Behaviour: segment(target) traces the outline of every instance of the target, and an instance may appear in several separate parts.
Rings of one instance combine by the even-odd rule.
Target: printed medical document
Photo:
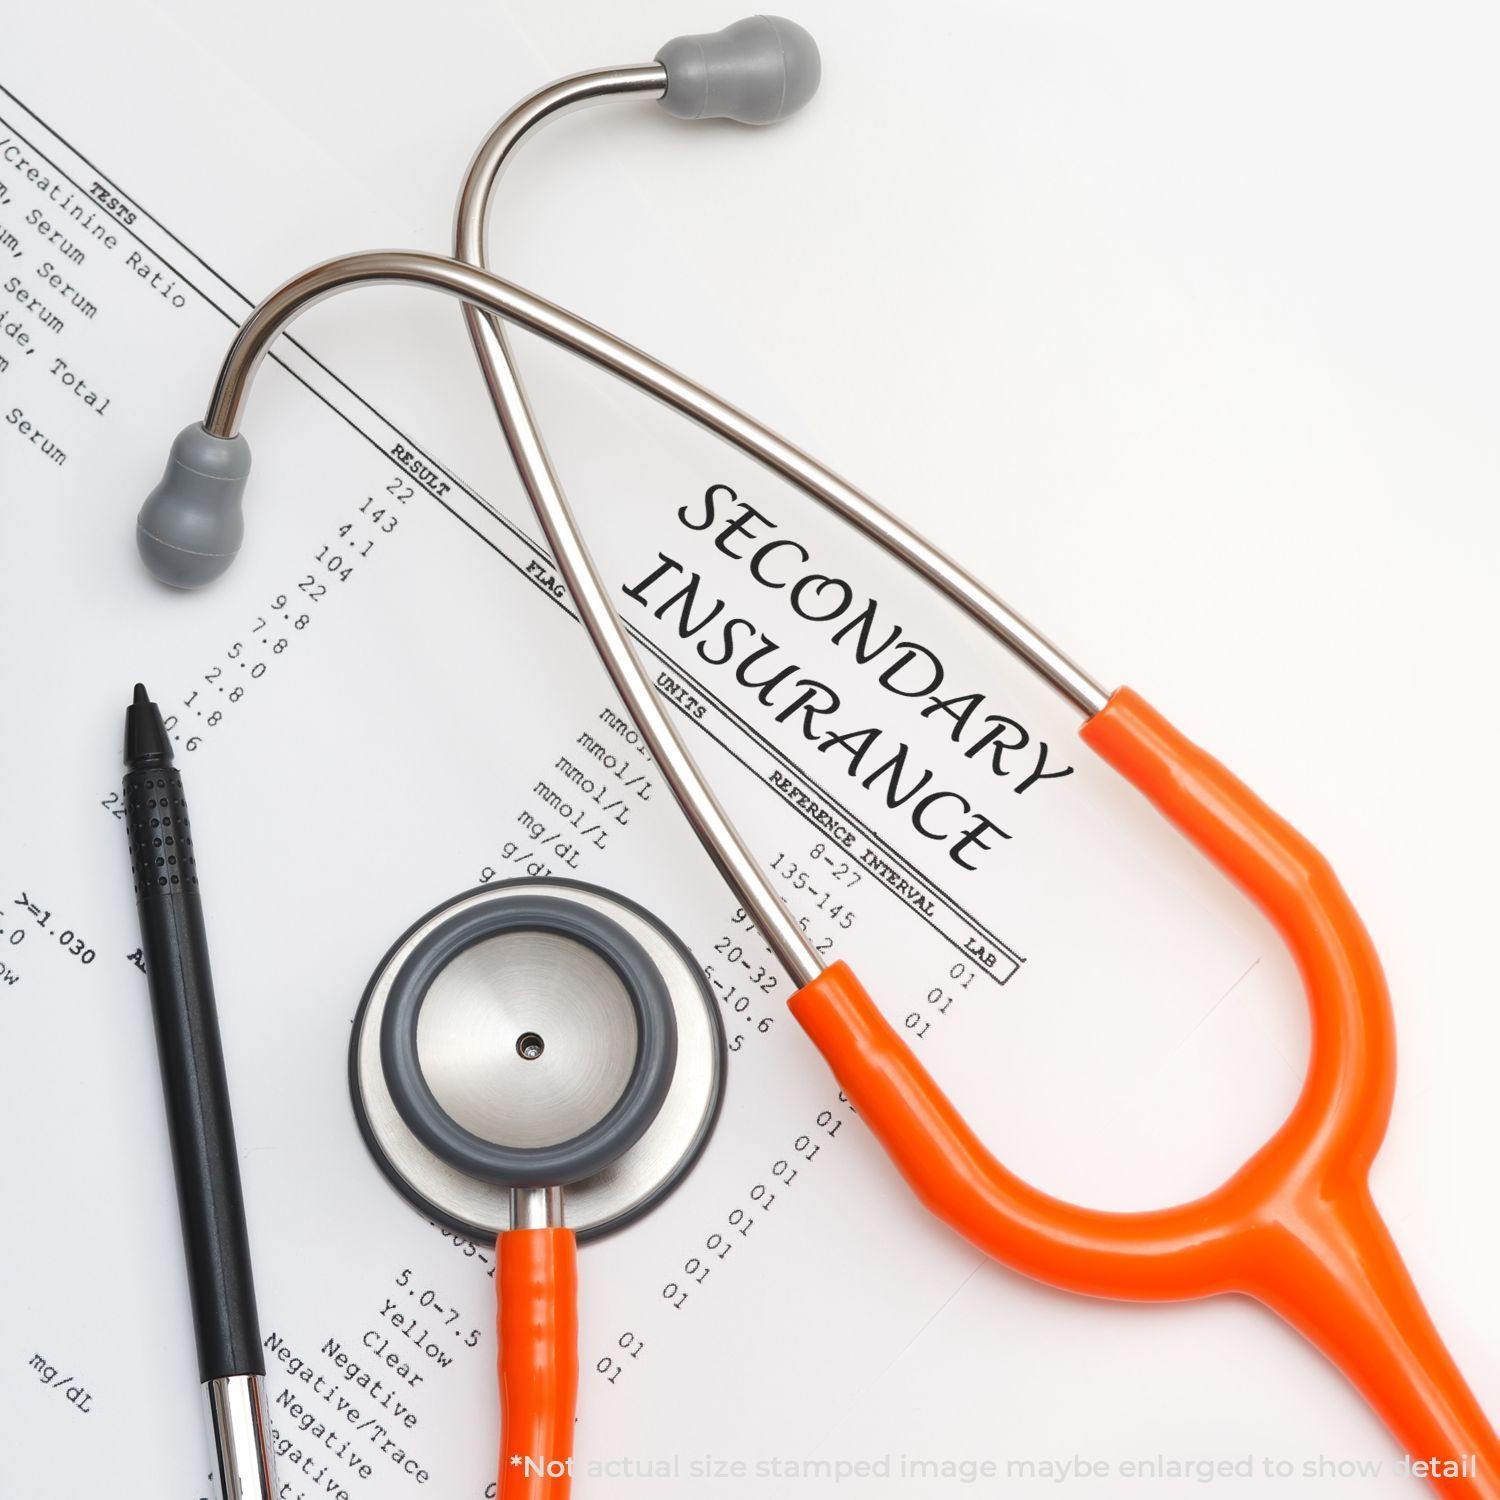
[[[279,279],[390,224],[378,174],[299,135],[245,73],[167,27],[126,83],[106,63],[131,51],[125,16],[100,13],[89,46],[61,56],[0,54],[0,503],[7,728],[0,792],[0,1086],[7,1219],[0,1366],[0,1493],[22,1500],[74,1500],[100,1486],[128,1500],[198,1500],[211,1492],[173,1188],[119,798],[122,711],[139,679],[168,716],[191,802],[250,1222],[277,1460],[287,1500],[483,1500],[497,1464],[493,1252],[428,1221],[390,1188],[363,1145],[347,1091],[349,1025],[373,967],[407,925],[458,891],[516,877],[561,876],[615,889],[668,922],[702,966],[719,1007],[730,1059],[724,1112],[703,1160],[665,1204],[621,1233],[583,1248],[577,1494],[952,1494],[1038,1455],[998,1401],[963,1454],[924,1445],[922,1404],[868,1420],[912,1344],[955,1317],[978,1330],[974,1377],[1003,1392],[1036,1371],[1089,1368],[1090,1330],[1121,1329],[1120,1310],[1077,1307],[1063,1334],[1039,1326],[1058,1299],[988,1263],[912,1200],[785,1011],[789,983],[695,841],[595,659],[506,459],[453,303],[402,291],[357,292],[312,313],[274,348],[243,421],[254,455],[242,556],[222,581],[191,595],[162,589],[134,558],[133,518],[179,428],[199,416],[236,323]],[[1271,933],[1081,747],[1073,715],[1004,652],[865,541],[724,445],[558,351],[516,339],[541,424],[625,622],[704,770],[819,953],[846,958],[975,1126],[1014,1169],[1060,1193],[1119,1208],[1209,1187],[1276,1124],[1299,1084],[1300,1019],[1261,1000],[1296,988]],[[452,189],[487,119],[560,67],[519,35],[480,114],[452,115]],[[700,297],[716,369],[735,368],[733,321],[719,318],[707,268],[641,273],[640,296]],[[1322,1427],[1385,1453],[1358,1399],[1315,1371]],[[1181,1310],[1252,1344],[1263,1375],[1286,1350],[1253,1311]],[[414,210],[404,232],[413,248],[448,249],[447,220]],[[602,248],[566,243],[542,292],[566,300],[567,265]],[[332,76],[350,111],[371,107],[369,91]],[[202,124],[231,109],[243,127],[228,140]]]

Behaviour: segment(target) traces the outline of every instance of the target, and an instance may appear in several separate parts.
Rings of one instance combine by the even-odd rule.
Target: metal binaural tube
[[[649,356],[579,319],[574,327],[589,334],[588,346],[560,340],[579,354],[670,405],[787,478],[899,557],[978,621],[1081,712],[1090,717],[1106,705],[1109,694],[1050,640],[963,568],[864,493],[739,410]],[[496,186],[515,149],[535,127],[585,104],[631,95],[660,96],[666,89],[666,71],[660,65],[607,69],[567,77],[529,96],[498,122],[473,159],[457,204],[454,258],[488,270],[488,221]],[[490,378],[489,354],[502,353],[521,402],[512,417],[531,419],[501,320],[465,309],[482,367]],[[494,343],[474,335],[475,326],[493,329]]]
[[[977,621],[1088,718],[1104,707],[1110,694],[1030,624],[960,566],[855,487],[745,413],[635,347],[514,284],[443,257],[409,251],[376,251],[343,257],[312,267],[273,292],[245,321],[221,367],[203,424],[209,436],[228,439],[236,434],[255,370],[273,340],[302,310],[350,285],[379,283],[425,285],[515,323],[584,358],[669,405],[812,495],[876,542],[888,548]]]
[[[416,251],[375,251],[336,259],[308,269],[271,294],[243,323],[221,367],[203,426],[211,438],[234,438],[257,369],[272,342],[296,316],[330,295],[359,284],[425,285],[523,327],[587,359],[692,418],[825,503],[905,561],[962,607],[1090,718],[1109,701],[1101,687],[956,564],[827,468],[747,415],[633,347],[542,298],[469,265]],[[686,791],[673,787],[730,884],[741,894],[777,957],[801,985],[823,968],[801,930],[774,895],[737,836],[675,735],[633,654],[570,513],[561,517],[593,582],[595,597],[619,636],[618,647],[599,651],[616,684],[637,682],[643,691],[622,694],[645,735],[651,723],[665,728],[650,745],[666,777],[669,767],[658,748],[672,742],[680,753],[672,765]],[[517,380],[516,395],[505,404],[511,422],[523,411],[533,440],[523,446],[532,475],[550,468]],[[726,838],[703,831],[714,821],[729,832]]]
[[[526,135],[546,121],[586,106],[621,97],[661,98],[667,90],[667,71],[660,62],[641,65],[593,70],[554,81],[527,96],[498,121],[473,156],[460,193],[455,218],[455,240],[466,242],[472,232],[465,226],[477,224],[482,236],[493,192],[515,148]],[[470,263],[486,268],[482,259]]]
[[[604,665],[692,826],[784,965],[802,985],[820,970],[817,955],[779,899],[703,777],[655,693],[592,561],[534,421],[502,320],[468,304],[464,318],[520,477]],[[1088,715],[1103,707],[1108,695],[1050,642],[951,560],[851,486],[729,405],[624,345],[611,340],[578,350],[717,433],[796,482],[880,543],[889,547],[980,621]],[[513,152],[532,130],[560,114],[585,104],[640,94],[658,97],[666,90],[666,71],[659,67],[604,69],[563,79],[529,96],[499,121],[478,150],[460,191],[455,224],[455,258],[488,269],[488,219],[497,184]]]

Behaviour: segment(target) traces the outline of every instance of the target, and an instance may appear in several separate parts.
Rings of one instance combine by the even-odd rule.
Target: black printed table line
[[[1014,967],[1025,962],[1025,957],[979,923],[947,891],[916,870],[858,817],[849,813],[825,788],[775,747],[657,645],[632,626],[626,626],[632,637],[684,680],[731,723],[783,766],[886,857],[972,930],[1006,955]],[[273,351],[268,357],[385,458],[393,467],[510,565],[527,582],[576,622],[577,614],[545,581],[535,576],[447,500],[409,471],[374,434],[370,433],[283,356]],[[543,547],[413,439],[299,341],[284,333],[283,339],[400,440],[401,445],[432,468],[543,563],[556,570],[556,562]],[[0,84],[0,93],[93,173],[96,179],[250,310],[256,304],[163,224],[5,85]],[[132,226],[110,215],[112,222],[233,327],[240,321]],[[0,120],[41,162],[85,197],[93,199],[87,187],[8,119]],[[815,827],[819,826],[805,811],[779,794],[749,762],[692,715],[685,714],[785,805]],[[877,884],[969,960],[974,955],[870,871]],[[1016,969],[1002,977],[977,964],[976,971],[1003,985]]]

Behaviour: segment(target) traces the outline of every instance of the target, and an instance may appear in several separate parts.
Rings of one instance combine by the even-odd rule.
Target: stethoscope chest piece
[[[465,1236],[487,1240],[510,1226],[511,1188],[565,1186],[567,1222],[581,1238],[602,1235],[639,1216],[673,1190],[700,1154],[717,1116],[724,1080],[724,1040],[717,1008],[697,965],[671,932],[635,904],[596,887],[561,880],[523,880],[492,885],[459,895],[416,922],[381,961],[364,995],[351,1038],[350,1073],[356,1115],[377,1162],[402,1193],[428,1215]]]

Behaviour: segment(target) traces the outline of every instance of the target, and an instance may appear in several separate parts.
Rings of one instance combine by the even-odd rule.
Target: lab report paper
[[[346,1083],[351,1020],[373,968],[408,924],[465,888],[551,875],[617,890],[669,923],[707,975],[727,1041],[723,1116],[699,1166],[649,1217],[581,1251],[581,1377],[575,1485],[586,1494],[960,1494],[1095,1448],[1156,1454],[1156,1434],[1010,1420],[1039,1383],[1063,1401],[1172,1352],[1170,1402],[1205,1402],[1203,1454],[1219,1457],[1249,1429],[1215,1431],[1207,1412],[1243,1378],[1301,1392],[1302,1424],[1274,1438],[1297,1462],[1321,1449],[1378,1460],[1396,1494],[1391,1447],[1355,1395],[1266,1315],[1240,1305],[1145,1311],[1078,1304],[999,1269],[919,1209],[785,1011],[789,983],[701,850],[599,667],[510,469],[453,303],[397,290],[356,293],[311,314],[274,347],[244,417],[254,460],[240,560],[215,586],[181,595],[154,584],[134,557],[134,517],[180,427],[200,416],[234,328],[257,299],[308,261],[391,234],[374,169],[321,152],[221,54],[212,66],[170,27],[122,78],[125,18],[101,14],[89,43],[62,57],[0,54],[0,517],[6,732],[0,781],[0,1146],[6,1202],[0,1366],[0,1493],[23,1500],[74,1500],[99,1488],[137,1500],[200,1500],[212,1487],[120,795],[122,713],[139,679],[167,714],[191,806],[250,1222],[277,1460],[286,1500],[483,1500],[497,1474],[493,1252],[426,1220],[390,1187],[363,1146]],[[1276,1124],[1296,1093],[1304,1049],[1293,973],[1267,929],[1082,748],[1072,713],[973,626],[858,536],[730,449],[561,352],[517,338],[539,419],[626,625],[711,782],[819,953],[848,959],[913,1048],[1009,1166],[1056,1191],[1104,1207],[1137,1207],[1209,1188]],[[642,277],[640,297],[701,298],[716,370],[735,368],[734,335],[702,267]],[[931,1416],[948,1398],[915,1363],[932,1342],[973,1346],[954,1374],[972,1408],[960,1449]],[[562,68],[518,37],[488,115]],[[436,171],[458,186],[475,121],[455,114]],[[447,219],[414,213],[403,233],[414,248],[448,249]],[[545,294],[566,300],[567,266],[604,249],[564,244]],[[229,143],[202,123],[232,107],[243,126]],[[372,96],[330,76],[358,111]]]

